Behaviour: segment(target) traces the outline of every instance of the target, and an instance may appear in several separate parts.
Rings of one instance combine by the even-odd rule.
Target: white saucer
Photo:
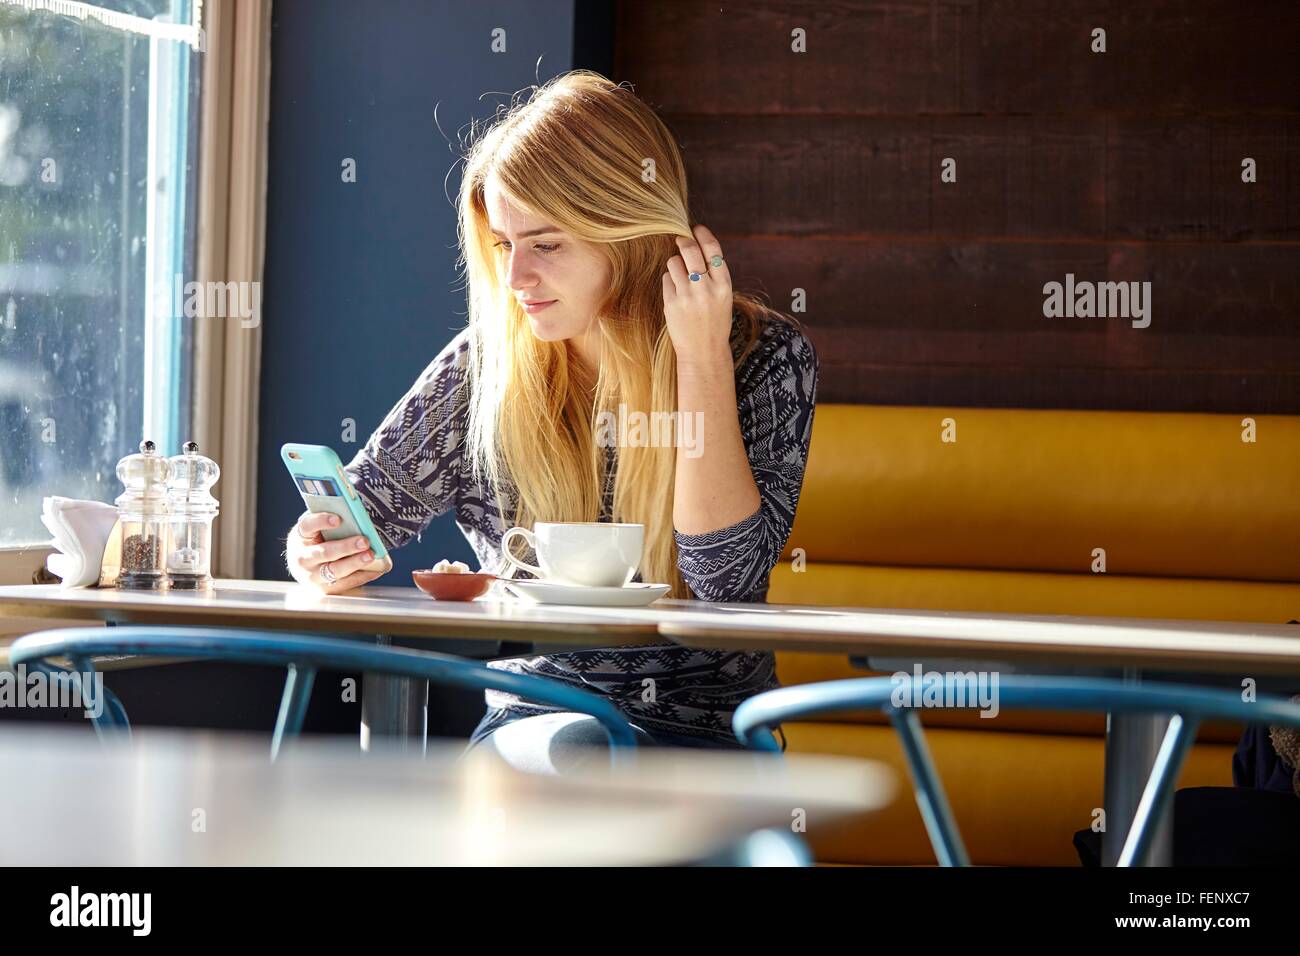
[[[576,586],[532,579],[502,580],[502,584],[523,599],[541,604],[576,605],[618,607],[646,606],[671,590],[671,585],[635,582],[622,587],[604,587]]]

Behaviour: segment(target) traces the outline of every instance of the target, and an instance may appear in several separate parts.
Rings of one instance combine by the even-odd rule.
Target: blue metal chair
[[[300,733],[318,668],[350,670],[432,680],[474,689],[493,689],[594,717],[603,726],[609,739],[612,762],[616,764],[635,755],[636,737],[632,726],[611,702],[594,694],[547,679],[492,669],[478,662],[420,650],[376,646],[342,638],[303,634],[273,633],[224,628],[117,626],[57,629],[33,633],[16,640],[9,649],[12,666],[22,664],[52,676],[66,672],[48,662],[52,658],[66,658],[72,663],[71,680],[82,690],[81,677],[94,675],[93,656],[100,655],[155,656],[285,666],[287,674],[272,741],[271,759],[277,758],[284,740]],[[129,732],[129,721],[121,702],[105,688],[103,712],[91,718],[100,737]]]
[[[1177,684],[1135,685],[1112,679],[1006,675],[999,678],[997,696],[998,707],[1172,715],[1118,859],[1118,866],[1133,866],[1146,859],[1158,821],[1169,806],[1178,774],[1203,718],[1300,727],[1300,705],[1279,697],[1266,696],[1246,703],[1237,692]],[[819,714],[876,708],[886,714],[899,736],[916,790],[918,806],[940,866],[967,866],[969,859],[929,752],[916,707],[895,705],[895,699],[918,701],[923,688],[909,675],[830,681],[781,688],[756,695],[740,704],[733,717],[733,729],[740,743],[758,751],[781,751],[771,729],[783,721]],[[968,700],[969,684],[944,674],[943,700]]]

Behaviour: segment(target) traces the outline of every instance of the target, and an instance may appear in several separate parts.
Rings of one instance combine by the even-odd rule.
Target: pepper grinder
[[[197,443],[188,440],[183,447],[183,453],[171,458],[167,491],[170,510],[166,568],[173,589],[196,590],[211,589],[213,582],[210,572],[211,560],[212,524],[219,510],[219,502],[209,491],[221,475],[216,462],[199,454]]]
[[[165,589],[168,585],[163,558],[168,512],[166,485],[170,472],[169,460],[157,454],[154,442],[146,439],[139,444],[140,452],[123,457],[116,466],[116,474],[126,490],[114,500],[118,508],[121,533],[121,562],[116,584],[117,588],[154,590]]]

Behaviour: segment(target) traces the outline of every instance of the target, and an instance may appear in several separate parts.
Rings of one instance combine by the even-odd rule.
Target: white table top
[[[346,595],[327,596],[294,582],[222,580],[211,593],[125,591],[112,589],[63,589],[56,585],[0,586],[0,616],[102,619],[112,616],[138,623],[222,624],[272,629],[522,641],[594,646],[672,641],[689,645],[737,649],[793,650],[850,655],[923,655],[974,660],[1017,660],[1113,667],[1134,666],[1220,672],[1300,674],[1300,625],[1235,622],[761,604],[722,604],[661,598],[643,609],[536,605],[492,592],[473,602],[436,602],[413,587],[368,586]]]
[[[748,608],[724,615],[685,611],[661,622],[659,633],[686,645],[723,648],[778,649],[860,656],[895,657],[922,654],[960,660],[1008,660],[1096,667],[1135,667],[1246,675],[1255,673],[1300,674],[1300,625],[1066,615],[1032,615],[918,610],[802,608],[791,612],[774,605],[764,609]]]
[[[433,743],[425,759],[383,752],[359,753],[355,741],[297,739],[271,765],[266,737],[187,731],[136,731],[132,745],[104,749],[86,729],[12,727],[0,728],[0,779],[22,784],[0,788],[0,818],[7,822],[0,848],[0,865],[648,865],[694,861],[758,829],[789,826],[796,807],[819,825],[875,811],[887,805],[899,790],[894,773],[882,764],[849,758],[649,749],[638,751],[635,765],[615,772],[603,763],[553,776],[517,773],[491,754],[472,749],[460,762],[464,744]],[[195,832],[195,810],[202,810],[204,830]]]
[[[105,588],[63,588],[58,585],[0,586],[0,616],[101,620],[112,618],[135,623],[171,623],[250,626],[272,629],[499,640],[546,641],[549,637],[573,644],[608,645],[612,636],[625,643],[659,640],[653,617],[625,621],[617,610],[535,605],[512,596],[495,585],[488,595],[470,602],[436,601],[414,587],[370,585],[342,595],[326,595],[297,582],[219,579],[211,591],[137,591]],[[591,615],[592,610],[612,612]]]

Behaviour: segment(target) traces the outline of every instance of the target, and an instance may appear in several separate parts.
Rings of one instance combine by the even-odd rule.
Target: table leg
[[[1106,726],[1104,794],[1105,830],[1102,835],[1102,866],[1116,865],[1144,788],[1170,721],[1169,715],[1109,713]],[[1141,865],[1154,866],[1171,866],[1173,859],[1173,817],[1171,804],[1155,827],[1148,857]],[[1126,668],[1123,673],[1124,683],[1141,683],[1141,674],[1137,669]]]
[[[362,684],[362,717],[360,729],[360,742],[362,751],[369,751],[372,737],[394,738],[385,742],[400,749],[418,749],[422,755],[425,751],[427,740],[428,680],[364,673]],[[382,646],[392,646],[391,637],[377,634],[376,641]]]

